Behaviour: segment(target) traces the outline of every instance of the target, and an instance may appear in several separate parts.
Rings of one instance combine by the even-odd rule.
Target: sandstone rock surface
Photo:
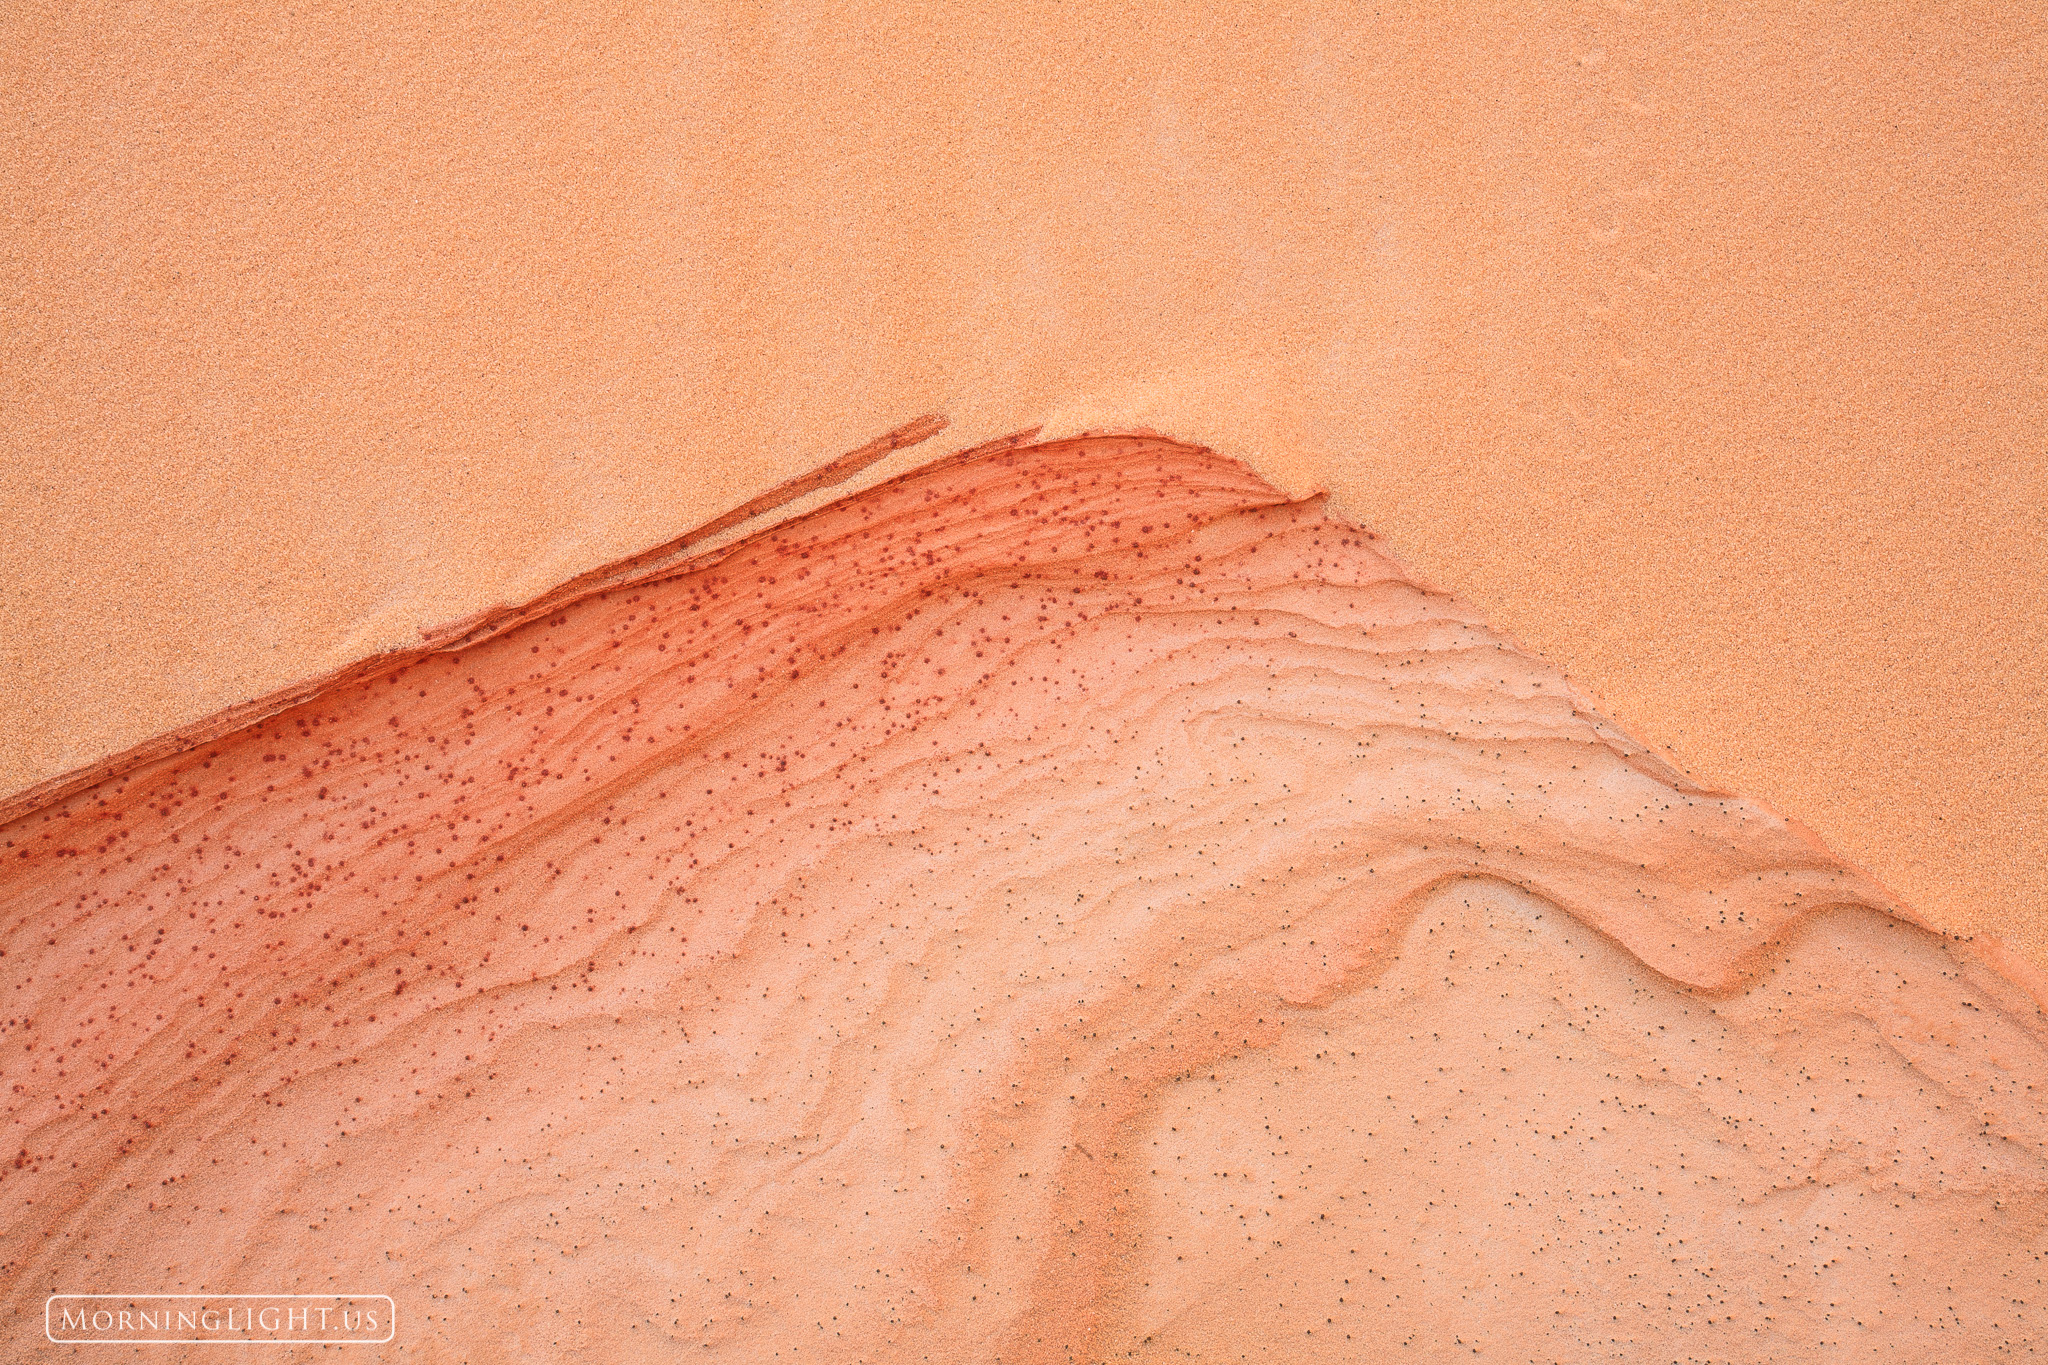
[[[1318,499],[1290,503],[1236,462],[1161,437],[1089,437],[941,462],[674,570],[603,591],[497,636],[329,689],[287,711],[22,814],[0,832],[0,1054],[11,1159],[0,1172],[0,1327],[13,1355],[40,1351],[46,1294],[108,1292],[388,1292],[399,1306],[391,1359],[1173,1360],[1997,1358],[2039,1350],[2048,1223],[2048,1024],[2032,994],[1765,808],[1695,786],[1604,721],[1564,677],[1410,574]]]

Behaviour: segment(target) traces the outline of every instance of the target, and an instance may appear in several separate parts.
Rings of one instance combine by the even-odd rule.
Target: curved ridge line
[[[90,787],[203,744],[347,684],[380,677],[430,655],[460,649],[602,591],[681,566],[687,551],[702,541],[817,490],[848,479],[893,452],[925,441],[950,425],[943,414],[925,414],[783,483],[674,539],[567,580],[524,604],[495,606],[421,632],[421,645],[373,654],[329,672],[228,707],[0,799],[0,828]],[[1022,444],[1037,433],[1035,427],[960,453],[956,459]]]

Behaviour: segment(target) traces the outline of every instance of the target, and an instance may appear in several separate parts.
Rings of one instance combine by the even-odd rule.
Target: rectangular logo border
[[[144,1293],[140,1294],[52,1294],[45,1299],[45,1338],[54,1344],[108,1345],[187,1344],[273,1346],[331,1345],[366,1345],[387,1344],[395,1339],[396,1320],[395,1301],[388,1294],[189,1294]],[[242,1300],[319,1299],[381,1299],[390,1308],[388,1336],[380,1339],[297,1339],[281,1340],[184,1338],[170,1339],[127,1339],[105,1340],[57,1338],[50,1333],[50,1308],[57,1300],[106,1300],[125,1301],[166,1299]]]

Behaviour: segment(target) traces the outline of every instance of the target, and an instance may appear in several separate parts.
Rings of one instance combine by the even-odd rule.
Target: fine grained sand
[[[1948,931],[2006,934],[2048,968],[2048,697],[2037,661],[2048,654],[2048,213],[2048,5],[1971,0],[1934,5],[1236,3],[734,4],[76,4],[0,6],[0,796],[662,540],[918,412],[947,412],[960,445],[1040,422],[1049,436],[1143,424],[1233,453],[1294,494],[1321,486],[1416,568],[1593,691],[1637,738],[1689,771],[1794,815]]]
[[[400,1306],[394,1358],[1229,1359],[1487,1358],[1986,1359],[2038,1350],[2048,1201],[2048,1017],[1972,946],[1930,931],[1806,832],[1758,805],[1698,787],[1594,714],[1559,674],[1408,573],[1318,499],[1291,502],[1234,461],[1154,436],[1070,440],[943,461],[693,563],[604,590],[486,640],[334,687],[300,706],[67,797],[0,830],[8,1143],[0,1287],[10,1350],[38,1349],[43,1295],[101,1289],[389,1292]]]

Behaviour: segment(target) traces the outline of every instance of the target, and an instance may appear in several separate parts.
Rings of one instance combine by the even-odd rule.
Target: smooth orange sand
[[[48,1292],[388,1292],[400,1307],[394,1358],[971,1360],[1491,1358],[1982,1359],[2039,1349],[2048,1222],[2048,1014],[1976,946],[1934,933],[1781,816],[1692,782],[1608,724],[1560,674],[1406,571],[1319,499],[1290,502],[1233,460],[1143,435],[1060,442],[952,458],[695,561],[605,583],[479,642],[414,659],[0,827],[0,1070],[13,1163],[0,1170],[0,1334],[33,1355]]]
[[[1802,819],[1942,926],[2006,931],[2048,965],[2048,715],[2037,661],[2048,654],[2043,307],[2043,7],[1348,6],[858,5],[752,12],[555,5],[434,11],[376,0],[347,6],[11,6],[0,20],[0,272],[0,789],[17,789],[666,539],[922,411],[949,413],[958,445],[1042,421],[1050,434],[1144,423],[1243,457],[1295,494],[1319,484],[1416,567],[1587,686],[1661,754]]]

